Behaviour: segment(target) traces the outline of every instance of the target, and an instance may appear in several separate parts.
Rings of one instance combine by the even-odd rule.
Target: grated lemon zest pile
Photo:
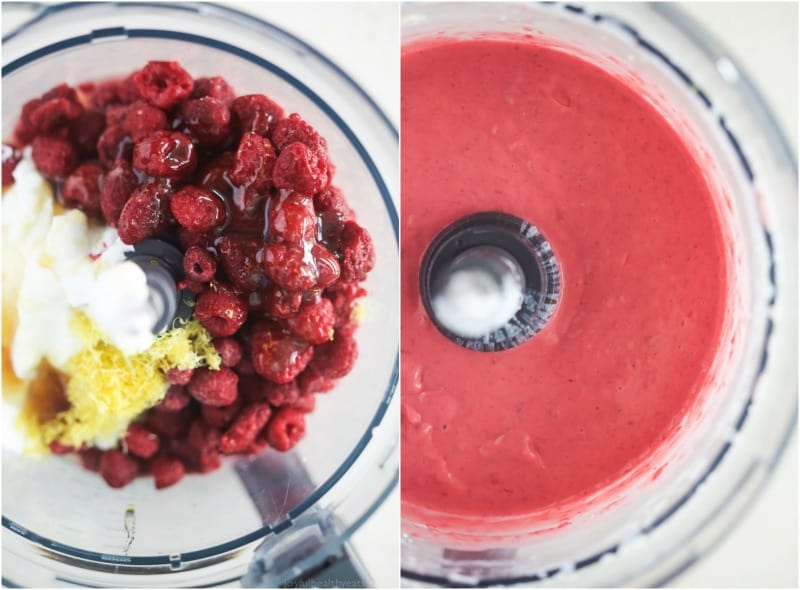
[[[189,369],[204,365],[213,370],[219,370],[221,359],[213,345],[211,335],[198,321],[194,319],[159,336],[148,349],[143,352],[127,357],[117,348],[110,341],[84,313],[76,313],[71,326],[81,341],[81,350],[68,361],[66,393],[70,408],[57,414],[54,418],[43,423],[33,420],[23,425],[34,445],[33,451],[43,451],[53,441],[78,448],[84,443],[91,445],[95,438],[115,438],[123,435],[129,423],[163,399],[169,385],[163,374],[170,368]]]

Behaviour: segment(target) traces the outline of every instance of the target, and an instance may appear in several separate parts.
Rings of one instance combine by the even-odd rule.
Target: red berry
[[[191,399],[182,385],[173,384],[169,387],[167,392],[162,400],[157,406],[159,410],[172,411],[180,411],[189,405]]]
[[[177,226],[177,234],[180,245],[185,249],[195,246],[205,249],[211,246],[214,238],[209,234],[194,232],[180,226]]]
[[[62,444],[58,441],[52,441],[49,446],[50,452],[55,455],[65,455],[71,453],[75,451],[74,447],[70,445],[66,445]]]
[[[347,203],[344,197],[339,189],[330,185],[314,196],[314,207],[317,214],[332,213],[336,216],[330,219],[338,218],[342,223],[347,220],[353,219],[354,213]]]
[[[277,408],[287,405],[292,405],[297,402],[300,396],[300,391],[296,380],[281,384],[277,384],[267,381],[262,380],[263,385],[261,393],[264,398],[273,406]]]
[[[302,291],[311,289],[316,285],[319,277],[319,272],[313,256],[309,256],[303,248],[282,243],[273,243],[265,246],[262,252],[262,263],[266,276],[279,286],[289,291]]]
[[[292,317],[298,313],[301,307],[303,300],[303,291],[287,291],[277,286],[273,286],[264,293],[266,311],[272,316],[283,319]]]
[[[286,320],[286,324],[290,332],[299,338],[311,344],[321,344],[332,339],[334,331],[335,315],[332,303],[328,299],[322,298],[317,302],[304,305],[297,315]]]
[[[202,405],[201,410],[204,420],[210,425],[219,428],[223,428],[227,426],[239,412],[243,402],[240,396],[234,403],[227,406],[217,407],[216,406]]]
[[[133,78],[140,95],[153,105],[166,111],[192,94],[194,84],[191,76],[175,61],[150,61],[142,70],[134,74]]]
[[[221,76],[209,78],[199,78],[195,80],[194,89],[191,96],[193,98],[200,98],[208,96],[219,100],[227,104],[234,100],[235,96],[235,91]]]
[[[100,468],[100,460],[103,452],[100,449],[92,448],[83,449],[78,451],[79,458],[83,467],[88,470],[94,472],[99,472]]]
[[[183,264],[183,268],[187,278],[201,283],[211,281],[215,277],[217,266],[216,260],[207,250],[194,246],[187,249],[184,255]]]
[[[339,279],[341,270],[340,265],[335,255],[322,244],[316,242],[313,246],[311,251],[318,271],[317,287],[324,289],[332,285]]]
[[[272,127],[283,115],[283,109],[267,97],[259,94],[239,96],[231,103],[231,109],[235,115],[238,122],[238,128],[243,133],[249,132],[266,137]]]
[[[40,133],[38,127],[30,121],[30,114],[39,107],[42,101],[39,97],[26,102],[23,106],[21,110],[20,116],[14,128],[14,136],[19,143],[23,145],[28,145]]]
[[[308,393],[301,395],[298,399],[291,407],[303,413],[311,413],[315,409],[316,401],[316,396],[312,393]]]
[[[267,426],[268,441],[271,447],[279,451],[284,452],[292,448],[303,436],[305,432],[305,418],[304,414],[296,409],[289,407],[284,407],[277,411],[273,416]]]
[[[269,405],[265,402],[256,402],[245,405],[230,427],[222,436],[219,447],[222,452],[228,454],[242,452],[248,449],[255,440],[256,436],[267,423],[272,413]]]
[[[212,449],[216,450],[220,442],[220,433],[217,428],[207,423],[202,417],[198,417],[192,423],[189,429],[187,440],[190,446],[199,451],[204,452]]]
[[[118,224],[118,231],[120,239],[127,244],[133,244],[157,234],[167,227],[168,219],[170,188],[163,182],[154,182],[136,189],[122,209]]]
[[[339,245],[342,257],[341,266],[341,277],[344,282],[356,282],[365,280],[375,263],[375,252],[372,240],[368,232],[354,221],[349,221],[344,224]]]
[[[134,142],[138,142],[154,132],[167,129],[168,125],[166,114],[161,109],[151,106],[147,102],[139,100],[125,108],[121,124],[124,130],[128,132]]]
[[[99,472],[108,485],[113,488],[122,488],[134,480],[138,473],[138,464],[136,460],[118,450],[107,450],[102,453],[99,463]]]
[[[206,368],[197,369],[187,387],[188,392],[198,401],[204,405],[217,406],[227,406],[233,403],[237,396],[238,375],[226,367],[221,367],[218,371],[213,371]]]
[[[351,333],[345,333],[341,330],[337,330],[332,341],[316,347],[314,356],[309,366],[312,372],[334,379],[344,377],[352,370],[358,355],[358,351],[356,342]]]
[[[150,471],[154,477],[156,489],[163,489],[179,482],[185,474],[185,468],[179,459],[166,455],[158,455],[151,460],[149,465]]]
[[[45,135],[60,135],[68,130],[72,122],[80,116],[83,111],[83,107],[78,103],[72,100],[61,97],[43,101],[34,109],[29,113],[29,121],[39,132]]]
[[[275,383],[287,383],[292,380],[306,367],[314,353],[313,347],[286,334],[277,324],[267,321],[261,321],[253,327],[251,341],[253,366],[258,374]]]
[[[297,114],[293,113],[276,124],[270,138],[278,150],[282,150],[289,145],[296,142],[302,143],[307,146],[317,155],[325,161],[327,158],[327,146],[325,140],[316,131],[313,127],[306,122]]]
[[[278,188],[292,190],[310,196],[322,189],[329,183],[327,163],[310,148],[299,141],[288,145],[281,150],[275,163],[272,175],[273,185]]]
[[[235,288],[241,291],[250,292],[263,288],[267,283],[266,277],[261,265],[257,260],[259,252],[263,245],[263,241],[257,237],[233,234],[228,234],[218,239],[215,245],[219,256],[222,269]]]
[[[243,324],[247,316],[247,308],[244,302],[232,290],[219,287],[202,292],[197,299],[195,307],[195,315],[204,327],[215,337],[229,336],[235,333]]]
[[[105,121],[107,126],[118,126],[122,127],[128,111],[128,105],[122,105],[118,106],[113,106],[108,108],[105,112]]]
[[[225,205],[217,195],[205,189],[192,186],[185,186],[173,195],[170,206],[173,216],[180,225],[190,231],[200,233],[210,232],[225,223],[226,216]]]
[[[66,140],[57,137],[37,136],[32,143],[32,157],[37,169],[45,176],[51,179],[59,179],[67,176],[77,164],[77,154],[74,147]]]
[[[353,320],[353,315],[357,303],[357,299],[366,295],[366,291],[356,283],[339,283],[335,289],[326,291],[324,296],[332,302],[335,315],[335,322],[334,327],[338,329]]]
[[[153,132],[134,144],[133,155],[133,165],[139,170],[151,176],[178,180],[193,172],[197,164],[197,156],[195,147],[187,136],[179,132],[162,130]]]
[[[73,120],[70,127],[69,138],[80,154],[85,157],[90,157],[96,154],[98,141],[106,126],[104,115],[96,111],[87,110],[82,112],[75,120]]]
[[[214,339],[213,343],[216,350],[220,356],[222,365],[228,367],[234,367],[239,363],[243,355],[242,345],[234,338],[226,337],[228,338],[218,338]]]
[[[13,172],[15,169],[22,156],[21,152],[20,152],[11,146],[3,144],[2,149],[2,186],[4,187],[14,183]]]
[[[146,423],[149,428],[157,434],[163,437],[169,438],[181,436],[186,433],[194,416],[194,413],[191,406],[188,406],[182,410],[178,411],[153,408],[147,414]]]
[[[61,194],[66,205],[79,208],[91,217],[101,217],[101,198],[100,187],[103,169],[100,164],[89,162],[80,165],[67,177],[62,186]]]
[[[298,376],[297,382],[301,392],[304,395],[320,393],[325,393],[333,389],[335,382],[332,378],[318,374],[309,367]]]
[[[231,117],[229,109],[223,101],[208,96],[202,98],[189,100],[181,104],[178,115],[189,135],[197,139],[200,145],[204,147],[213,146],[225,141],[229,134]]]
[[[96,148],[99,159],[106,165],[110,167],[119,159],[129,160],[131,157],[133,146],[132,142],[127,132],[120,125],[113,125],[106,128],[98,139]]]
[[[125,160],[121,159],[116,161],[114,165],[105,175],[100,198],[100,208],[107,223],[113,227],[117,226],[122,210],[129,199],[138,182],[130,164]]]
[[[314,212],[312,199],[297,193],[287,193],[271,199],[268,217],[268,234],[271,242],[284,242],[294,245],[299,245],[316,240],[317,224]]]
[[[129,425],[126,437],[124,439],[124,443],[129,453],[142,458],[147,459],[155,455],[159,448],[159,439],[157,435],[149,429],[142,425],[137,423],[133,423]]]
[[[108,81],[97,84],[91,92],[89,99],[91,105],[96,108],[105,108],[111,106],[127,105],[135,101],[139,98],[139,93],[132,76],[126,78]]]
[[[270,187],[272,171],[276,160],[276,153],[269,140],[253,133],[245,133],[241,139],[228,175],[231,181],[240,187],[247,187],[258,192],[266,191]]]
[[[186,385],[190,381],[194,371],[194,369],[184,369],[172,368],[166,371],[165,377],[170,384],[177,385]]]

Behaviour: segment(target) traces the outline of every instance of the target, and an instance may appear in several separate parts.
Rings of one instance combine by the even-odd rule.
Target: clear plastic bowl
[[[290,454],[268,451],[257,458],[225,461],[221,469],[205,476],[189,476],[172,488],[156,492],[151,481],[144,478],[121,490],[111,490],[74,460],[54,457],[38,461],[3,450],[3,579],[12,584],[48,586],[66,583],[92,585],[202,585],[240,578],[247,570],[257,544],[262,563],[252,566],[250,582],[273,585],[334,553],[396,484],[398,464],[397,410],[393,395],[397,381],[398,345],[398,225],[392,197],[398,186],[398,133],[377,106],[345,73],[311,47],[270,24],[226,8],[212,5],[100,3],[49,5],[3,40],[3,136],[9,135],[23,103],[62,81],[73,84],[128,74],[152,59],[177,59],[194,76],[223,75],[240,94],[265,92],[290,112],[298,112],[324,135],[337,170],[335,179],[375,242],[377,264],[366,283],[369,295],[363,302],[363,317],[357,336],[361,356],[354,369],[331,393],[318,396],[316,410],[308,417],[306,437]]]
[[[598,501],[575,507],[569,519],[531,524],[529,519],[473,520],[451,517],[449,526],[433,530],[425,525],[425,507],[403,505],[401,562],[406,586],[527,585],[597,587],[661,585],[702,556],[735,522],[765,482],[796,427],[797,415],[797,170],[794,158],[772,115],[742,70],[692,22],[669,5],[621,3],[563,4],[433,3],[404,5],[402,13],[403,45],[434,37],[533,35],[645,87],[647,96],[688,141],[715,188],[721,218],[731,237],[732,285],[729,300],[730,317],[713,373],[715,379],[677,435],[646,465],[604,490]]]

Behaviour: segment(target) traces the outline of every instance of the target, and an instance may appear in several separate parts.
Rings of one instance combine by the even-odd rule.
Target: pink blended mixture
[[[521,40],[442,40],[409,45],[402,57],[402,290],[402,490],[404,517],[436,528],[454,517],[543,516],[603,488],[648,459],[677,427],[701,392],[718,348],[725,311],[727,260],[721,222],[700,165],[662,115],[633,89],[596,66],[552,48]],[[467,214],[490,210],[503,210],[533,223],[551,243],[561,269],[562,289],[557,311],[543,330],[525,343],[504,352],[473,352],[454,344],[439,332],[425,312],[418,289],[419,265],[427,246],[444,227]]]

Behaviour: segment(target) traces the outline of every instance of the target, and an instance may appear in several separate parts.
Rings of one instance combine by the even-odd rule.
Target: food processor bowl
[[[208,4],[80,3],[40,6],[32,18],[3,39],[3,136],[9,136],[23,103],[62,82],[74,85],[126,75],[151,60],[178,60],[194,77],[223,75],[240,94],[266,93],[289,112],[298,112],[325,137],[336,169],[335,184],[343,190],[359,221],[374,237],[377,264],[364,284],[369,294],[361,303],[361,324],[355,336],[361,353],[353,371],[329,393],[317,396],[317,409],[307,417],[307,436],[288,454],[268,450],[257,457],[225,460],[221,469],[203,476],[189,475],[176,486],[156,492],[150,479],[140,479],[122,490],[109,489],[97,475],[84,470],[74,457],[31,458],[3,447],[3,577],[7,585],[202,586],[242,580],[247,585],[275,586],[295,580],[323,563],[343,558],[343,544],[396,485],[398,468],[397,402],[393,395],[398,377],[398,221],[392,198],[398,186],[397,131],[368,95],[333,63],[305,43],[273,25],[234,10]],[[368,582],[350,555],[350,574]]]
[[[588,499],[576,500],[556,517],[531,518],[532,514],[500,519],[474,519],[432,512],[424,507],[403,502],[401,561],[405,586],[465,586],[524,585],[598,587],[662,585],[699,558],[731,528],[762,487],[795,430],[797,418],[797,174],[795,158],[767,106],[739,66],[696,25],[675,8],[664,4],[597,3],[587,4],[427,3],[402,6],[403,50],[436,39],[526,39],[579,56],[638,88],[676,130],[705,171],[727,239],[729,265],[727,318],[709,382],[677,432],[655,455]],[[432,519],[438,523],[436,529],[425,524]]]

